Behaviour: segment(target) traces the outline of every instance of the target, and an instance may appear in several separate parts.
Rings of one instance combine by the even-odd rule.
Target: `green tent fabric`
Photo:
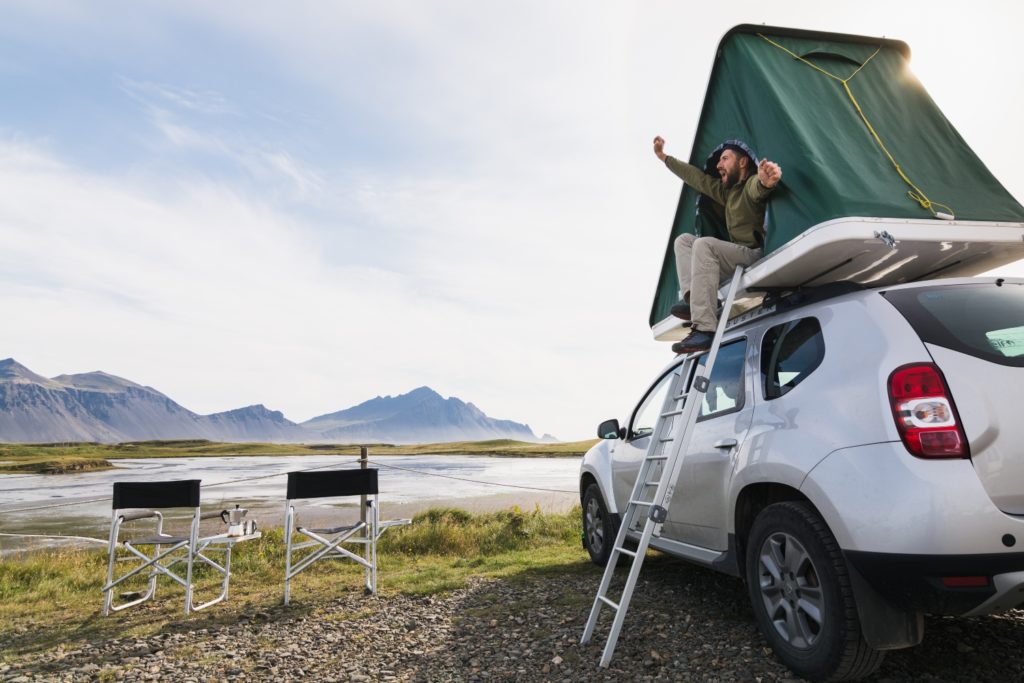
[[[747,25],[733,28],[719,44],[689,162],[703,168],[724,140],[741,140],[759,157],[780,163],[784,179],[770,201],[766,216],[766,255],[813,226],[841,217],[933,218],[932,212],[908,196],[909,185],[902,179],[866,125],[839,81],[829,77],[786,52],[790,52],[845,80],[851,76],[848,85],[881,140],[908,177],[942,213],[948,206],[959,220],[1024,222],[1024,208],[1008,193],[962,139],[908,68],[909,48],[900,41]],[[678,295],[672,241],[682,233],[724,237],[721,213],[703,201],[698,211],[698,192],[683,186],[649,319],[652,326],[667,316]]]

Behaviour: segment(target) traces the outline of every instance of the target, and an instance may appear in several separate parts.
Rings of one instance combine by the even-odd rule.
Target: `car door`
[[[663,535],[671,539],[710,549],[725,550],[727,546],[726,522],[729,484],[733,474],[739,449],[750,427],[753,412],[752,379],[747,369],[747,340],[743,338],[722,345],[711,374],[709,388],[703,398],[701,409],[680,470]],[[708,360],[706,354],[697,361],[702,365]],[[690,371],[690,382],[694,373]]]
[[[667,391],[674,377],[681,371],[682,363],[666,371],[652,384],[634,409],[626,426],[624,439],[615,441],[611,450],[611,463],[613,490],[617,508],[620,513],[624,512],[629,496],[633,489],[640,466],[649,446],[656,423],[663,407]]]

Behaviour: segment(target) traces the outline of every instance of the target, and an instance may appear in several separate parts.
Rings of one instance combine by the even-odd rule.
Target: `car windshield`
[[[945,285],[885,292],[884,296],[906,317],[923,341],[1005,365],[1024,367],[1024,284],[985,284]]]

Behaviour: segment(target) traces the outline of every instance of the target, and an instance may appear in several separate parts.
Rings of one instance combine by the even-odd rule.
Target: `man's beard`
[[[728,189],[740,182],[740,171],[738,168],[728,172],[722,180],[723,188]]]

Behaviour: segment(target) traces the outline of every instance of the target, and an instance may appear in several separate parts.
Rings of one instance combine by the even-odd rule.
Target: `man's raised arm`
[[[766,159],[762,159],[758,165],[757,170],[758,182],[749,182],[745,187],[746,191],[751,198],[757,201],[765,201],[781,180],[782,176],[782,171],[779,165]]]
[[[720,204],[725,205],[725,191],[718,180],[713,178],[698,168],[664,153],[665,140],[660,136],[655,136],[653,143],[654,154],[663,161],[668,169],[683,180],[686,184]]]

